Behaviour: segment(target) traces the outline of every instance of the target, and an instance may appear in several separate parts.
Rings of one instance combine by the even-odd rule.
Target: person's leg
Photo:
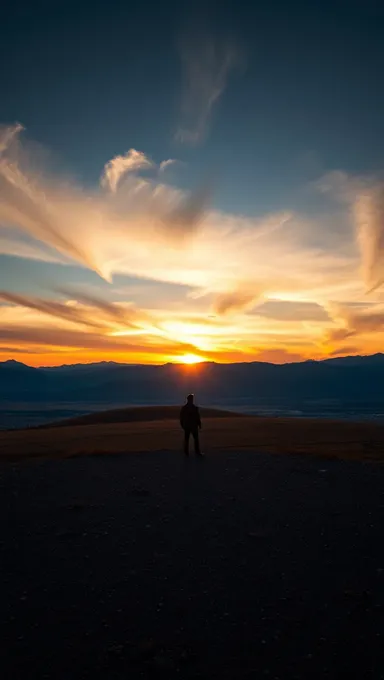
[[[199,433],[198,429],[194,429],[192,434],[193,434],[194,441],[195,453],[196,455],[200,455],[200,448],[199,437]]]
[[[189,445],[190,431],[186,429],[184,431],[184,451],[185,455],[189,456]]]

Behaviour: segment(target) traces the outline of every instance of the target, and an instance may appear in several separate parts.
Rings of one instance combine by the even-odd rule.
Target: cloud
[[[59,290],[61,293],[71,297],[71,301],[65,303],[52,299],[46,299],[34,296],[22,295],[5,291],[0,291],[0,300],[15,305],[37,311],[42,314],[61,319],[71,323],[101,330],[109,328],[113,321],[123,327],[139,328],[142,321],[148,323],[149,317],[134,308],[122,308],[117,305],[80,292]],[[95,310],[98,313],[96,317]]]
[[[0,300],[16,305],[24,307],[74,323],[97,328],[103,327],[98,321],[94,321],[83,311],[54,300],[45,300],[30,296],[20,295],[4,291],[0,291]]]
[[[119,183],[123,176],[130,172],[133,172],[140,169],[150,169],[155,165],[141,152],[131,148],[124,156],[117,156],[110,160],[105,166],[100,182],[102,187],[109,189],[112,192],[116,192]],[[167,161],[164,163],[168,163],[171,161]]]
[[[13,225],[31,234],[36,238],[48,243],[73,258],[82,261],[88,265],[92,264],[88,257],[86,249],[81,248],[73,239],[67,237],[64,225],[58,226],[59,219],[55,219],[45,193],[34,177],[23,172],[20,162],[20,154],[18,146],[18,135],[22,129],[19,124],[12,127],[3,129],[0,134],[0,222],[7,225]],[[9,157],[5,154],[10,151]]]
[[[355,214],[357,229],[358,242],[360,247],[362,260],[362,274],[368,292],[373,292],[383,284],[384,280],[384,186],[377,186],[360,194],[355,201]]]
[[[384,308],[380,305],[371,307],[367,310],[361,311],[357,311],[337,306],[330,307],[330,312],[336,323],[341,324],[338,328],[332,329],[328,332],[327,340],[331,342],[339,342],[353,336],[370,334],[384,331]]]
[[[121,179],[120,191],[87,190],[55,173],[31,167],[29,149],[22,144],[14,127],[12,135],[2,134],[9,144],[0,159],[0,224],[8,225],[4,248],[16,255],[18,247],[23,256],[39,257],[39,241],[41,245],[41,260],[51,260],[56,254],[62,262],[75,261],[111,282],[116,273],[191,287],[198,290],[216,294],[231,293],[239,287],[239,274],[251,284],[251,294],[261,279],[266,291],[298,297],[299,292],[314,302],[336,290],[345,297],[357,286],[354,277],[355,262],[349,254],[324,250],[302,243],[303,218],[288,212],[252,217],[225,213],[209,208],[212,187],[208,181],[192,192],[184,192],[162,183],[145,180],[132,173]],[[20,234],[26,234],[33,239],[33,247],[18,244]],[[312,220],[307,228],[320,229],[321,225]]]
[[[62,264],[68,263],[68,258],[60,254],[56,251],[45,244],[33,242],[33,240],[28,239],[28,241],[19,239],[15,233],[14,237],[4,234],[0,225],[0,255],[7,255],[13,257],[22,258],[30,260],[34,260]]]
[[[361,261],[361,272],[367,293],[372,293],[384,283],[384,184],[370,177],[351,176],[344,172],[334,171],[326,174],[315,184],[323,193],[327,193],[348,206],[352,212],[355,221],[356,241],[360,251]]]
[[[22,127],[18,125],[9,128],[3,128],[0,134],[0,224],[14,230],[15,240],[9,239],[9,232],[4,242],[5,251],[14,253],[17,246],[17,235],[24,233],[43,244],[41,258],[46,259],[45,248],[53,248],[66,258],[72,259],[96,272],[109,281],[113,271],[130,272],[130,267],[124,266],[124,262],[142,260],[145,264],[149,254],[154,252],[154,245],[162,245],[165,250],[173,239],[175,247],[182,237],[194,233],[206,209],[209,192],[204,186],[191,193],[182,192],[164,184],[154,183],[135,176],[132,169],[152,164],[142,153],[131,150],[126,157],[115,158],[107,165],[103,178],[103,185],[111,188],[111,192],[86,191],[81,187],[57,175],[31,166],[28,145],[22,145],[19,136]],[[123,191],[115,191],[118,183],[122,184]],[[128,177],[124,179],[122,175],[129,170]],[[20,243],[20,250],[27,248]]]
[[[57,291],[70,299],[74,299],[78,302],[86,306],[93,308],[102,313],[103,317],[110,320],[121,322],[125,324],[130,323],[130,324],[137,320],[139,313],[135,310],[133,308],[128,310],[106,300],[103,300],[87,293],[80,291],[61,288],[56,288]]]
[[[175,233],[188,234],[195,229],[203,218],[211,196],[211,187],[207,184],[203,184],[176,206],[166,217],[166,225]]]
[[[181,53],[183,76],[183,87],[181,111],[182,115],[182,121],[175,135],[175,140],[179,142],[194,145],[204,138],[211,113],[213,108],[226,88],[227,82],[231,72],[239,62],[239,54],[235,47],[228,44],[199,36],[189,36],[182,42]]]
[[[0,354],[19,354],[17,353],[26,354],[34,354],[39,353],[34,350],[30,349],[26,349],[13,346],[11,347],[5,346],[1,346],[0,344]]]
[[[367,183],[367,179],[356,176],[352,176],[345,172],[340,170],[334,170],[325,174],[313,184],[322,194],[327,194],[338,201],[342,201],[348,204],[353,204],[356,197],[363,190]]]
[[[349,346],[343,346],[336,349],[331,352],[330,352],[329,356],[334,357],[343,356],[347,356],[359,354],[360,351],[358,347],[351,345],[352,346],[347,345]]]
[[[0,300],[8,304],[2,308],[2,325],[0,331],[0,340],[41,345],[43,349],[52,346],[70,349],[76,348],[124,351],[143,354],[176,356],[186,352],[199,353],[199,348],[187,337],[176,335],[162,326],[154,315],[139,309],[128,303],[116,304],[79,291],[55,290],[71,298],[67,302],[62,302],[54,299],[23,295],[0,291]],[[24,308],[29,310],[29,315],[21,314]],[[134,338],[140,338],[140,344],[135,343]]]
[[[23,126],[17,123],[12,126],[0,126],[0,157],[3,152],[7,150],[7,149],[18,135],[24,129]]]
[[[310,302],[279,300],[268,300],[263,304],[258,306],[254,313],[258,315],[273,319],[291,321],[317,321],[321,322],[329,320],[329,316],[325,309],[320,305],[316,303]]]
[[[162,161],[159,166],[159,171],[160,173],[163,172],[171,166],[179,163],[181,162],[175,159],[167,159],[169,160]]]
[[[217,295],[214,300],[214,312],[220,315],[224,315],[243,311],[253,306],[261,298],[260,291],[252,290],[245,287],[239,287],[235,290],[222,293]]]
[[[254,358],[261,349],[287,347],[293,353],[308,355],[325,351],[321,341],[330,325],[325,313],[329,300],[336,300],[343,306],[364,300],[364,291],[359,274],[360,257],[353,238],[353,225],[350,211],[355,199],[341,204],[342,217],[350,226],[341,235],[336,247],[321,216],[315,218],[288,211],[254,216],[226,213],[209,207],[212,188],[208,181],[190,192],[182,191],[159,180],[159,175],[148,178],[138,177],[132,170],[119,178],[116,191],[106,191],[99,187],[85,188],[55,172],[38,167],[29,147],[19,138],[20,126],[15,126],[8,134],[1,132],[0,179],[0,250],[25,257],[57,262],[61,268],[60,281],[69,280],[75,270],[65,272],[65,266],[76,261],[80,266],[97,272],[112,285],[96,281],[106,299],[115,295],[114,276],[127,275],[127,289],[120,304],[110,304],[87,291],[55,290],[46,299],[33,297],[29,293],[1,308],[3,326],[33,330],[35,323],[43,335],[42,326],[56,325],[49,332],[74,329],[89,336],[108,337],[112,333],[139,334],[143,345],[152,343],[161,355],[171,338],[181,350],[189,343],[191,353],[201,351],[206,356]],[[144,310],[128,302],[136,299],[129,283],[134,279],[150,281],[153,291],[139,301]],[[338,322],[339,342],[354,330],[342,317]],[[237,315],[259,303],[262,298],[270,300],[259,306],[256,314]],[[217,315],[214,324],[206,319],[213,309]],[[372,292],[372,300],[377,302],[380,295]],[[17,280],[17,290],[22,289],[23,281]],[[88,275],[79,271],[79,281]],[[173,285],[178,295],[168,293]],[[187,321],[196,313],[195,323]],[[165,327],[168,320],[173,327]]]
[[[177,355],[189,352],[200,354],[199,350],[192,344],[179,342],[168,339],[162,339],[160,352],[158,342],[148,342],[145,337],[140,336],[141,343],[132,341],[132,336],[120,336],[106,335],[90,332],[84,333],[81,329],[59,328],[34,328],[23,325],[0,326],[0,342],[14,342],[18,344],[27,345],[28,351],[30,345],[38,345],[42,351],[47,347],[53,347],[96,350],[111,352],[121,352],[145,355]]]

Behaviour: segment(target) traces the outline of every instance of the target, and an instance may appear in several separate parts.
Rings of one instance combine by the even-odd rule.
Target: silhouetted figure
[[[201,429],[201,421],[198,407],[194,403],[194,395],[190,394],[187,398],[187,403],[182,408],[180,414],[180,424],[184,431],[184,451],[185,455],[189,456],[189,440],[191,435],[193,436],[196,455],[201,456],[199,440],[199,429]]]

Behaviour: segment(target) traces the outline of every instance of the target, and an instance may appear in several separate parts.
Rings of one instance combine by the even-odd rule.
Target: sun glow
[[[185,355],[178,357],[177,361],[181,363],[191,365],[201,363],[207,360],[204,359],[204,358],[194,354],[185,354]]]

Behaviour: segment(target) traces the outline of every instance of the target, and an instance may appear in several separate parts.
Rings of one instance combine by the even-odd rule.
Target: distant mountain
[[[101,362],[98,362],[86,364],[66,364],[59,366],[47,367],[43,367],[40,369],[47,372],[66,373],[82,372],[88,373],[94,370],[103,371],[117,367],[137,366],[137,364],[131,364],[121,363],[110,361],[105,361]]]
[[[4,362],[0,362],[0,368],[4,371],[26,371],[31,373],[37,371],[35,370],[39,370],[12,359]]]
[[[16,361],[0,362],[0,400],[4,403],[27,402],[31,404],[47,403],[138,404],[162,404],[179,403],[190,390],[196,393],[200,402],[220,405],[233,404],[283,403],[297,409],[303,401],[326,401],[333,400],[363,403],[384,403],[384,354],[378,354],[371,356],[357,356],[279,365],[258,362],[234,364],[208,363],[190,367],[172,364],[157,366],[120,364],[112,362],[43,368],[32,368]]]
[[[4,362],[0,362],[0,399],[5,399],[14,401],[18,401],[21,395],[25,393],[37,396],[40,390],[45,390],[46,386],[46,377],[43,371],[26,365],[20,362],[13,360],[9,360]]]

